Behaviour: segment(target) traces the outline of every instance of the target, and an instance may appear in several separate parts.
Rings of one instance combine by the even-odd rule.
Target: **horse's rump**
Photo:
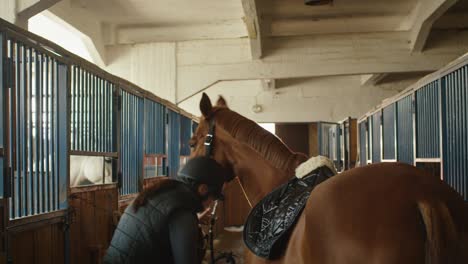
[[[295,240],[309,240],[304,246],[310,243],[329,249],[336,248],[336,253],[333,257],[336,262],[387,263],[468,263],[463,250],[467,248],[466,215],[463,219],[463,200],[456,192],[439,180],[412,166],[394,163],[392,164],[384,163],[353,169],[338,175],[318,186],[312,193],[304,212],[306,218],[304,222],[307,232],[296,234]],[[321,252],[317,250],[318,259],[322,260]]]

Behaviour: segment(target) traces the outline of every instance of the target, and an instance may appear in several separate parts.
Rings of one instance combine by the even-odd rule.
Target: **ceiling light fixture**
[[[259,113],[263,111],[263,109],[261,105],[257,104],[256,104],[252,106],[252,111],[255,113]]]

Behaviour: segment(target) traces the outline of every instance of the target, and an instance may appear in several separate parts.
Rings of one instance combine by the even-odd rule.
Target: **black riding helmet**
[[[178,180],[193,186],[197,186],[200,184],[207,184],[209,193],[218,199],[223,200],[224,198],[222,193],[223,185],[225,181],[226,172],[224,168],[217,162],[214,159],[202,156],[189,159],[184,167],[178,172],[177,179]]]

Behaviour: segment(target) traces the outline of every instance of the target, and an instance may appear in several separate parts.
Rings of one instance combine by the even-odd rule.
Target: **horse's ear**
[[[224,97],[220,95],[218,100],[216,104],[216,106],[224,107],[228,107],[227,106],[226,100],[223,98]]]
[[[204,117],[208,117],[212,110],[212,104],[210,98],[205,94],[207,93],[203,93],[202,98],[200,102],[200,110]]]

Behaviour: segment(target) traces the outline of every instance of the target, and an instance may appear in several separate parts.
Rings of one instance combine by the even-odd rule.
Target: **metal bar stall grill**
[[[359,152],[360,164],[361,166],[365,166],[367,163],[367,140],[366,142],[367,136],[367,121],[365,120],[359,123]]]
[[[168,110],[169,124],[169,135],[168,142],[169,140],[168,156],[168,160],[169,168],[168,175],[171,177],[175,177],[179,169],[180,163],[180,114],[171,110]]]
[[[319,155],[330,157],[329,140],[329,130],[333,125],[334,127],[335,123],[319,122],[318,125],[318,135]]]
[[[144,169],[144,177],[147,178],[166,175],[166,171],[165,171],[167,159],[166,152],[166,109],[164,105],[146,98],[144,99],[145,108],[145,146]]]
[[[12,168],[11,175],[10,186],[6,186],[11,194],[9,202],[9,218],[12,220],[24,217],[56,211],[66,208],[66,169],[67,165],[66,160],[59,158],[66,156],[66,143],[60,140],[66,137],[67,129],[60,129],[67,117],[60,114],[67,112],[66,95],[68,67],[60,61],[55,54],[43,50],[18,37],[8,37],[7,39],[7,65],[5,69],[10,80],[7,86],[10,103],[8,109],[9,118],[6,125],[9,129],[9,154],[11,158],[8,166]]]
[[[121,132],[120,152],[120,156],[122,179],[120,190],[120,194],[123,195],[138,193],[142,182],[143,174],[142,168],[143,160],[143,140],[144,104],[144,99],[122,89],[120,93],[122,104],[121,113],[121,124],[120,128]]]
[[[336,147],[335,145],[336,152],[336,156],[334,161],[335,163],[335,165],[338,171],[341,171],[342,169],[342,158],[341,158],[343,154],[341,150],[341,136],[342,132],[341,127],[338,123],[336,126],[335,124],[335,137],[336,137],[335,141]]]
[[[367,148],[366,147],[367,154],[367,163],[372,163],[372,136],[373,138],[372,129],[372,116],[368,116],[367,119],[366,128],[367,136],[366,134]]]
[[[422,159],[440,158],[440,138],[439,99],[439,80],[436,80],[415,91],[415,108],[416,150],[416,158]]]
[[[342,165],[340,171],[343,171],[349,169],[349,163],[348,165],[349,157],[349,119],[347,119],[341,124],[340,125],[340,129],[342,132],[340,136],[340,150],[341,156],[340,161]]]
[[[373,114],[372,117],[372,163],[376,163],[381,162],[381,110],[379,110],[379,111]]]
[[[189,118],[185,116],[181,116],[180,119],[180,156],[188,157],[190,155],[191,151],[190,147],[189,142],[192,136],[192,120]]]
[[[70,183],[72,187],[77,186],[112,183],[114,171],[112,159],[117,157],[117,148],[115,142],[115,130],[113,125],[116,121],[116,113],[114,101],[115,84],[91,70],[79,65],[71,65],[70,108],[70,142],[71,146],[70,159]]]
[[[442,77],[442,106],[443,128],[442,132],[443,136],[443,164],[444,180],[464,197],[465,200],[468,200],[468,182],[467,178],[468,168],[468,127],[468,94],[467,89],[468,83],[468,65],[466,65]]]
[[[382,120],[382,132],[383,152],[382,150],[383,155],[382,160],[396,160],[396,150],[395,152],[396,144],[395,137],[396,133],[395,114],[395,109],[396,105],[394,103],[384,108],[383,107]]]
[[[330,126],[328,132],[328,141],[329,157],[334,163],[334,164],[338,171],[342,170],[341,169],[340,162],[341,158],[340,151],[340,127],[338,124]]]
[[[4,131],[6,127],[4,121],[5,120],[4,115],[6,114],[5,107],[6,106],[5,101],[5,90],[6,84],[5,86],[6,79],[4,75],[4,63],[5,59],[4,52],[4,44],[5,36],[3,32],[0,32],[0,198],[4,198],[4,171],[6,167],[4,165],[5,148],[4,145],[4,138],[6,134]]]
[[[407,163],[413,165],[414,161],[413,151],[413,108],[412,95],[409,95],[399,100],[396,104],[396,108],[397,141],[397,160],[401,162]]]

